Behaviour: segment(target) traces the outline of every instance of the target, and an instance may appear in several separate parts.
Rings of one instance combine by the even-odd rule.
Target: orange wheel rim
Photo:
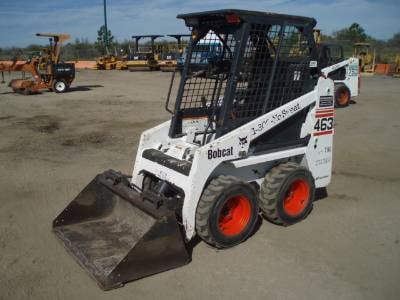
[[[340,93],[338,101],[340,105],[344,105],[347,104],[349,96],[349,95],[348,91],[345,90]]]
[[[308,182],[303,179],[298,179],[291,183],[287,191],[284,199],[283,206],[285,213],[290,216],[293,217],[300,215],[308,205],[310,193],[310,188]]]
[[[220,232],[226,236],[234,236],[240,233],[245,229],[248,224],[250,220],[251,214],[251,206],[249,198],[243,195],[239,195],[230,198],[226,201],[219,214],[218,225]]]

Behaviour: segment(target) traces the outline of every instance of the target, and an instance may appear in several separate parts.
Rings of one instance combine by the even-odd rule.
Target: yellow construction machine
[[[96,64],[94,68],[94,69],[99,70],[127,70],[126,60],[126,56],[121,57],[117,55],[109,54],[100,57],[96,59]]]
[[[397,54],[394,61],[394,67],[392,76],[396,78],[400,78],[400,54]]]
[[[358,58],[360,62],[360,68],[361,72],[370,73],[374,73],[375,71],[376,59],[376,54],[375,49],[371,49],[371,45],[372,44],[363,42],[363,43],[359,42],[361,43],[355,43],[354,45],[354,49],[353,56]]]
[[[319,45],[321,42],[321,30],[319,29],[313,29],[314,40],[317,45]]]
[[[116,56],[112,55],[105,55],[97,58],[96,61],[95,69],[98,70],[111,70],[116,69],[116,66],[118,59]]]
[[[135,40],[135,48],[134,53],[128,55],[128,58],[126,64],[129,71],[133,71],[158,70],[159,68],[157,60],[158,60],[158,54],[155,47],[154,41],[158,38],[162,37],[162,35],[135,35],[131,37]],[[151,38],[151,43],[150,48],[143,44],[143,47],[139,47],[139,40],[143,39],[146,38]]]
[[[182,38],[185,37],[190,37],[190,34],[171,34],[167,36],[177,39],[177,44],[173,47],[164,47],[163,51],[160,53],[158,61],[158,65],[161,71],[165,72],[168,71],[174,71],[177,69],[178,63],[179,58],[182,56],[184,50],[184,46],[182,43]]]
[[[115,68],[117,70],[126,70],[128,69],[127,62],[127,56],[123,56],[123,57],[117,60]]]

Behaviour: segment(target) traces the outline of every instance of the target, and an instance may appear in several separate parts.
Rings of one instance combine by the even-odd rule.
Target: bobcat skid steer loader
[[[334,82],[328,75],[329,71],[320,69],[313,34],[316,21],[311,18],[270,13],[238,10],[220,10],[178,15],[192,31],[174,108],[166,101],[166,108],[172,115],[171,119],[142,133],[131,178],[111,169],[96,176],[53,222],[53,230],[70,253],[103,289],[112,289],[130,281],[184,265],[191,260],[188,243],[195,235],[216,248],[232,247],[246,240],[253,232],[260,213],[272,223],[287,226],[303,220],[311,211],[316,190],[327,186],[331,179],[334,114]],[[192,68],[193,51],[202,39],[214,39],[208,42],[222,44],[219,56],[213,56],[209,63]]]
[[[335,91],[335,107],[339,108],[346,107],[351,103],[351,99],[359,96],[360,93],[361,81],[359,62],[359,58],[351,57],[346,59],[343,53],[343,49],[341,45],[332,43],[320,43],[318,46],[319,53],[318,60],[321,69],[326,67],[325,71],[329,74],[328,76],[334,81]]]

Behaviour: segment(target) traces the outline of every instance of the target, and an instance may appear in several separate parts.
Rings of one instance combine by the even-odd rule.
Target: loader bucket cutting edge
[[[124,181],[119,173],[110,170],[96,176],[61,213],[53,222],[53,230],[63,243],[67,250],[77,261],[97,282],[102,289],[107,290],[118,287],[124,283],[187,264],[191,260],[174,213],[166,210],[155,209],[144,204],[139,193],[134,190]]]

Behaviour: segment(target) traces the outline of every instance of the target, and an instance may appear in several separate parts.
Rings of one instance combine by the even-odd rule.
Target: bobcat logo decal
[[[246,145],[248,143],[247,138],[247,136],[246,136],[242,138],[240,136],[239,139],[239,145],[242,146]]]

